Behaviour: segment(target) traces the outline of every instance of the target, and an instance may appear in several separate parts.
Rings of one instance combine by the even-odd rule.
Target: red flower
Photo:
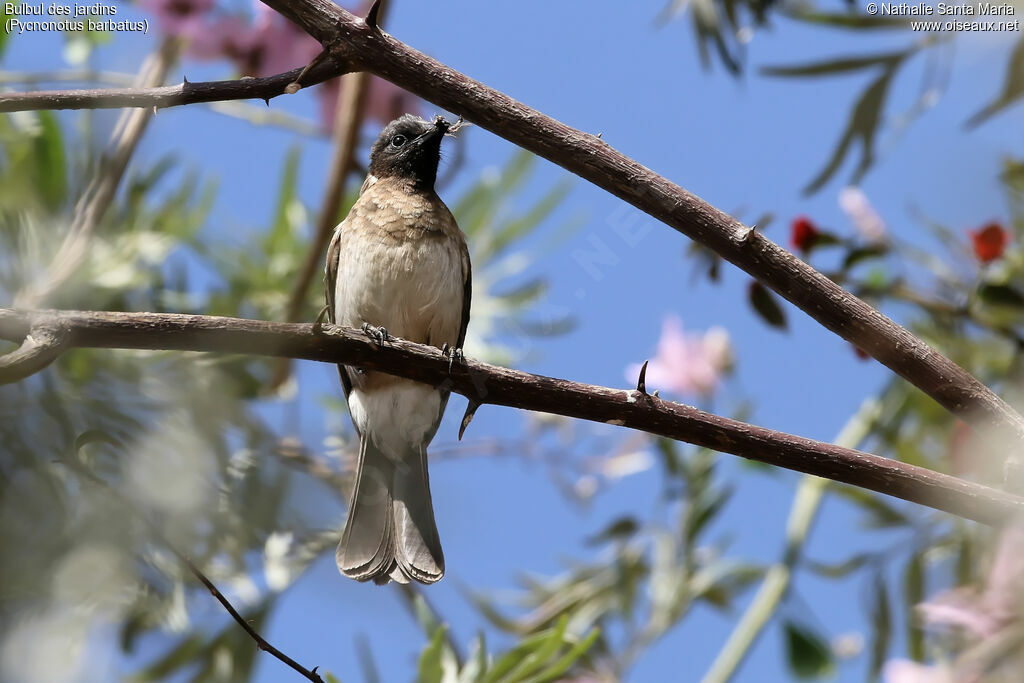
[[[803,215],[793,220],[791,226],[791,243],[794,248],[802,252],[806,252],[813,247],[819,236],[820,232],[811,220]]]
[[[992,222],[975,231],[969,231],[975,256],[982,263],[989,263],[1002,257],[1010,237],[1006,231],[999,223]]]

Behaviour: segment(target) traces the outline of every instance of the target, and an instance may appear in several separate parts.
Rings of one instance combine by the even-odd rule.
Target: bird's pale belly
[[[356,236],[343,244],[336,287],[336,315],[339,323],[358,328],[365,323],[386,328],[390,334],[407,340],[436,346],[457,344],[462,315],[464,288],[460,254],[449,241],[427,235],[423,238],[389,243],[371,243]]]

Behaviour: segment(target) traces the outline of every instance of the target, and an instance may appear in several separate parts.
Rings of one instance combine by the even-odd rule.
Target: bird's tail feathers
[[[427,468],[425,448],[407,452],[396,458],[389,457],[364,434],[360,440],[360,450],[355,487],[350,506],[349,516],[336,555],[337,565],[343,575],[361,581],[373,580],[377,583],[386,583],[389,578],[404,584],[412,579],[422,583],[433,583],[441,579],[444,573],[444,560],[433,512]]]
[[[430,491],[426,452],[424,447],[417,453],[411,453],[395,471],[393,494],[395,557],[399,570],[407,576],[422,583],[434,583],[444,576],[444,559],[435,520]]]
[[[395,467],[393,462],[366,437],[361,436],[355,484],[349,508],[349,513],[343,534],[336,553],[337,567],[345,576],[361,581],[371,580],[389,571],[394,559],[394,516],[391,490]]]

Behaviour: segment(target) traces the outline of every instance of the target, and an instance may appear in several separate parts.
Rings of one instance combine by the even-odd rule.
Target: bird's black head
[[[411,115],[407,114],[387,124],[371,149],[369,172],[380,179],[396,177],[411,180],[421,187],[432,189],[435,183],[440,154],[440,145],[442,139],[451,126],[444,118],[437,115],[432,123]]]

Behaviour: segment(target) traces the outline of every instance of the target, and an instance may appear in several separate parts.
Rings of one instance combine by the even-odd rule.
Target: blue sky
[[[802,26],[781,19],[751,41],[747,75],[734,80],[719,67],[702,71],[687,18],[658,28],[653,20],[664,3],[469,2],[423,3],[394,0],[386,27],[393,35],[449,65],[579,129],[602,134],[608,143],[721,208],[749,221],[769,210],[777,216],[766,234],[785,243],[791,217],[805,213],[837,233],[853,231],[835,199],[850,173],[850,162],[819,194],[804,198],[800,189],[819,171],[840,135],[853,102],[872,77],[866,74],[811,80],[773,80],[756,75],[757,67],[902,48],[917,37],[907,32],[855,33]],[[568,199],[532,244],[537,258],[524,274],[546,276],[553,285],[540,311],[573,311],[580,324],[570,335],[548,339],[500,339],[527,352],[520,369],[597,384],[625,387],[624,366],[652,356],[665,314],[679,314],[690,329],[724,326],[734,342],[739,368],[716,408],[729,409],[730,397],[752,399],[754,423],[829,441],[864,399],[879,390],[889,375],[878,364],[857,361],[848,345],[788,305],[789,332],[769,331],[744,304],[748,277],[728,265],[717,287],[694,276],[685,237],[641,214],[651,227],[634,246],[623,244],[611,225],[638,212],[578,178]],[[461,593],[462,587],[505,589],[520,570],[548,574],[558,571],[565,557],[593,555],[581,542],[616,513],[648,514],[658,490],[654,471],[625,479],[584,510],[567,504],[538,464],[512,458],[449,461],[432,466],[431,484],[449,569],[447,578],[428,593],[466,644],[480,623]],[[996,180],[1003,154],[1024,155],[1021,108],[1013,109],[968,133],[962,123],[998,91],[1012,35],[982,35],[959,41],[949,90],[938,105],[902,132],[883,129],[878,163],[861,185],[894,234],[918,242],[922,230],[910,214],[916,207],[959,232],[1007,214]],[[393,591],[342,580],[327,556],[281,602],[265,635],[297,660],[333,671],[346,681],[361,679],[352,637],[367,634],[384,680],[408,680],[424,638]],[[244,242],[239,226],[268,222],[284,156],[295,134],[259,128],[197,107],[160,111],[138,153],[150,160],[170,150],[220,182],[210,229]],[[712,537],[730,536],[732,554],[760,561],[776,560],[797,475],[755,476],[727,455],[723,463],[740,487]],[[699,608],[630,671],[630,680],[695,680],[705,671],[738,617]],[[791,613],[807,618],[830,637],[864,630],[867,585],[858,580],[826,583],[802,573]],[[810,556],[834,561],[884,537],[860,533],[852,510],[830,500],[809,543]],[[315,398],[336,393],[333,369],[307,364],[300,371],[302,438],[317,444],[328,431]],[[453,199],[485,169],[505,163],[515,147],[479,128],[468,131],[468,160],[444,198]],[[750,682],[787,679],[778,628],[769,628],[736,679]],[[36,36],[13,40],[4,67],[19,70],[56,68],[61,65],[57,39]],[[309,142],[302,160],[300,193],[314,211],[319,205],[330,150],[325,142]],[[468,438],[514,438],[524,430],[520,411],[485,406],[471,426]],[[99,53],[100,65],[130,72],[156,42],[154,35],[121,37]],[[573,257],[597,238],[612,246],[620,258],[595,280]],[[915,99],[923,64],[918,58],[897,79],[886,114],[904,111]],[[184,64],[170,80],[228,77],[230,66]],[[434,444],[454,443],[464,402],[455,397]],[[578,217],[584,222],[568,241],[547,252],[539,249],[559,224]],[[568,173],[542,161],[529,191],[538,194]],[[315,116],[310,97],[274,99],[272,107]],[[840,665],[837,680],[863,681],[867,656]],[[257,680],[278,681],[286,675],[278,662],[263,656]],[[196,615],[216,615],[218,608],[198,598]]]

